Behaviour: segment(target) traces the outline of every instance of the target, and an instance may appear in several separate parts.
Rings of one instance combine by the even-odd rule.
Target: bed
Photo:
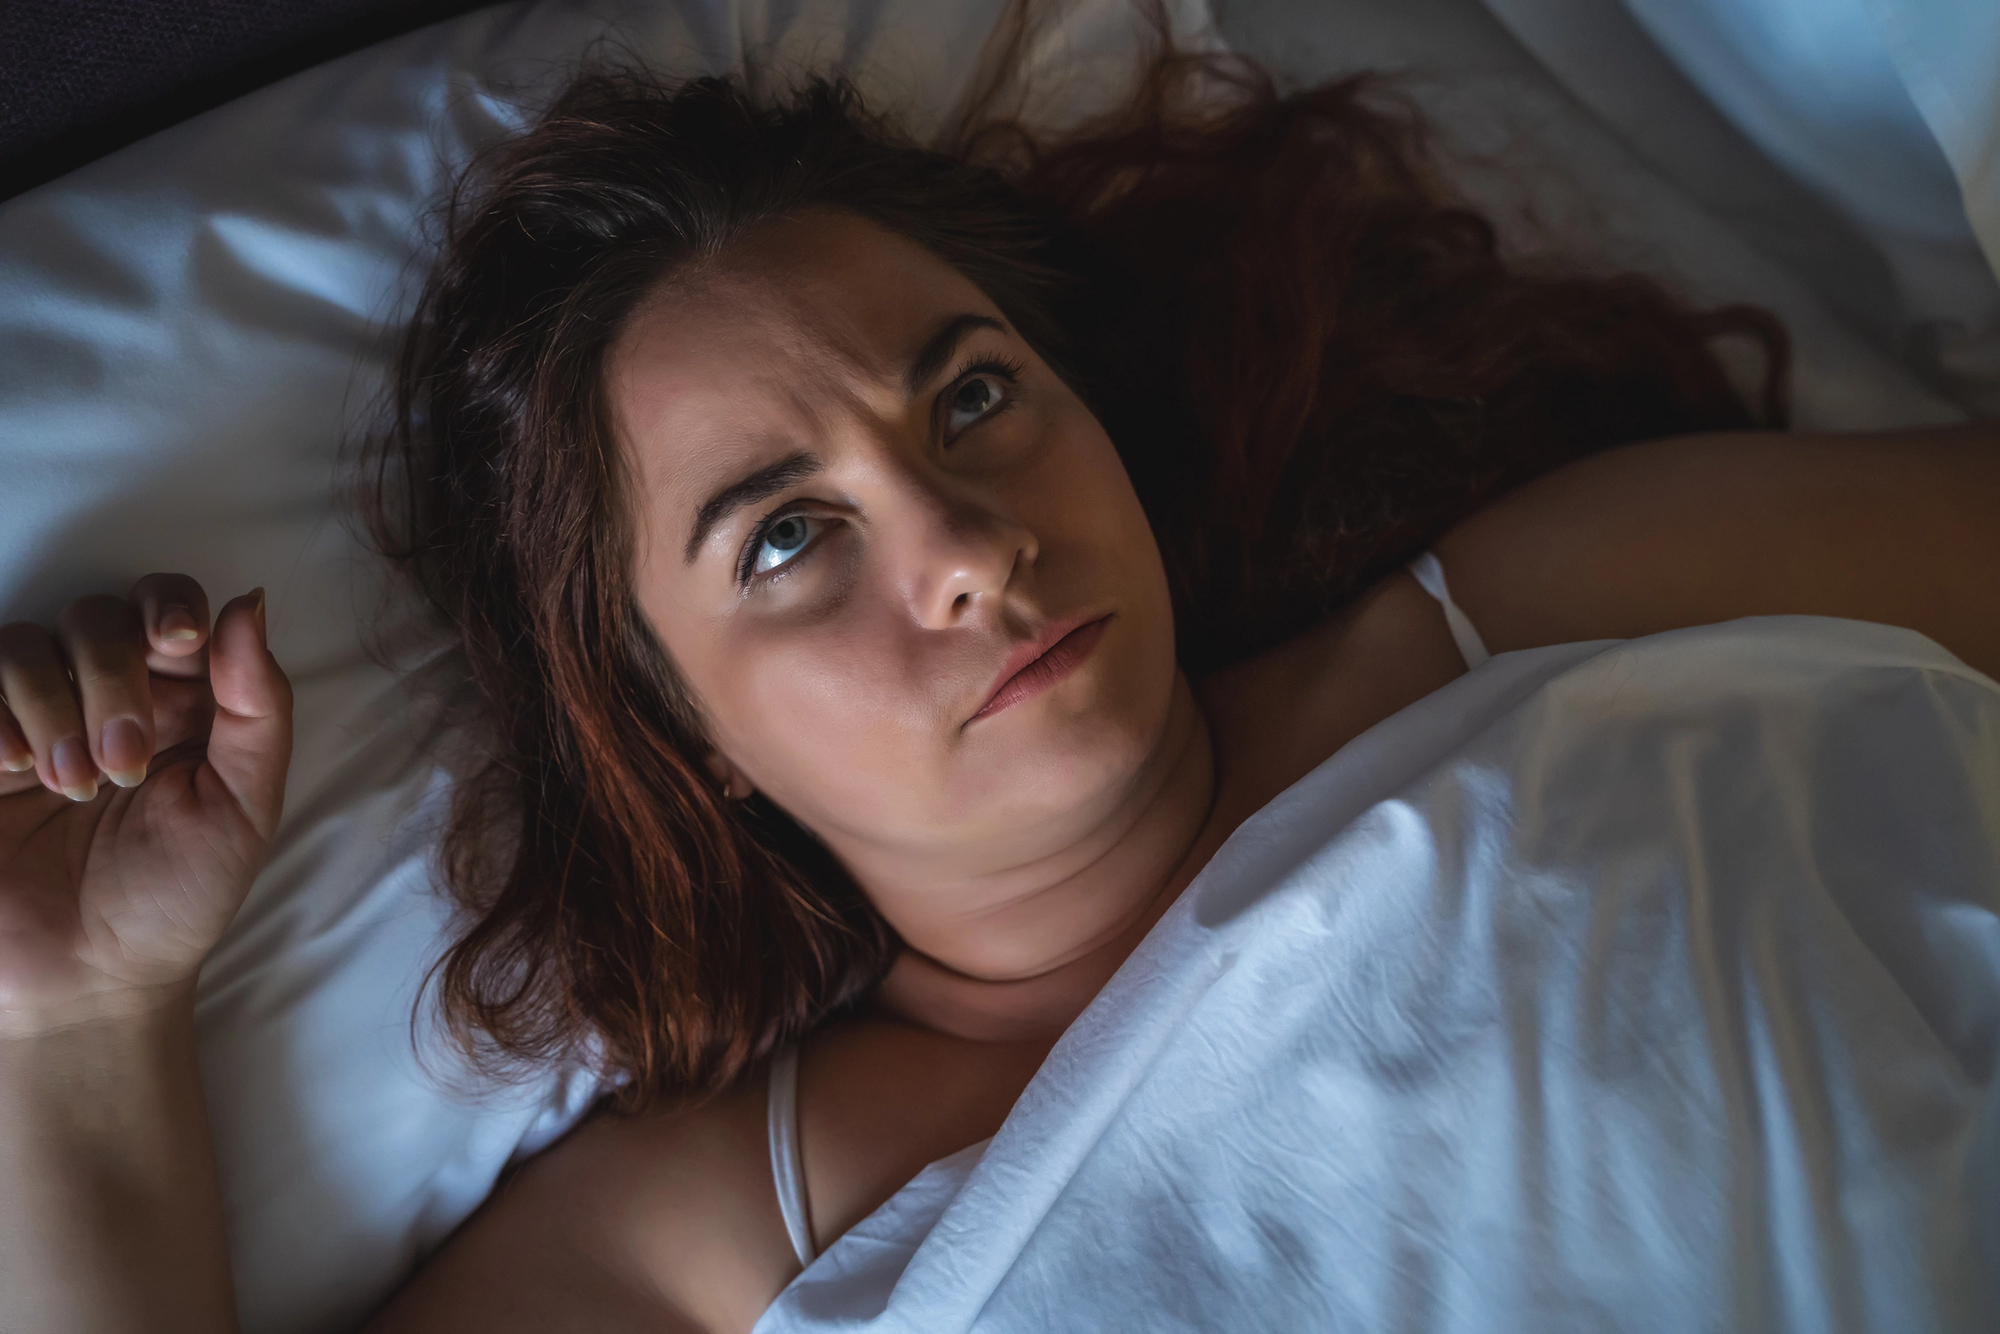
[[[427,858],[450,785],[428,714],[405,695],[400,673],[439,651],[365,549],[338,499],[342,450],[372,420],[391,337],[422,269],[430,205],[457,163],[520,123],[574,55],[607,40],[676,71],[844,69],[921,130],[948,107],[1000,9],[996,1],[533,0],[470,11],[308,67],[185,119],[0,202],[0,619],[50,619],[69,598],[167,568],[195,574],[217,599],[266,584],[274,647],[298,689],[297,747],[275,856],[202,976],[198,1019],[244,1327],[254,1334],[349,1330],[483,1198],[507,1164],[560,1136],[598,1092],[582,1071],[483,1083],[458,1070],[415,1009],[417,981],[449,928]],[[1398,69],[1450,139],[1459,181],[1501,219],[1509,246],[1660,273],[1700,301],[1755,300],[1783,316],[1797,341],[1796,419],[1801,427],[1858,430],[2000,414],[2000,84],[2000,11],[1942,0],[1833,0],[1741,6],[1718,0],[1340,0],[1186,0],[1173,9],[1187,39],[1238,48],[1301,80],[1358,68]],[[1045,93],[1033,113],[1052,124],[1084,114],[1129,64],[1133,28],[1120,0],[1089,0],[1035,54]],[[1789,42],[1807,13],[1840,41]]]

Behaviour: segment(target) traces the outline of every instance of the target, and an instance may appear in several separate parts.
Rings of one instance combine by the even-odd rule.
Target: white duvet
[[[822,1255],[763,1318],[756,1331],[1352,1331],[1369,1334],[1547,1334],[1552,1331],[1993,1331],[2000,1313],[2000,687],[1915,633],[1857,622],[1782,616],[1500,656],[1348,745],[1242,826],[1059,1044],[991,1144],[936,1165]]]

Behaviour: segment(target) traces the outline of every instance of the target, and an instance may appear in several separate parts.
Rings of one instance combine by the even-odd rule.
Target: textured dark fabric
[[[0,198],[8,197],[154,131],[291,73],[424,24],[481,6],[491,0],[0,0]]]

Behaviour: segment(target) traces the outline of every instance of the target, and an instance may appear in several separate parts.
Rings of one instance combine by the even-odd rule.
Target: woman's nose
[[[912,612],[924,628],[939,629],[955,626],[981,610],[994,610],[1015,574],[1034,563],[1039,549],[1032,530],[974,497],[926,487],[914,514],[905,581]]]

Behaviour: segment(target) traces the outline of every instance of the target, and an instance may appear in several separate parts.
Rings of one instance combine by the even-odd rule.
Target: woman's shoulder
[[[750,1078],[732,1090],[691,1108],[629,1116],[600,1112],[510,1176],[367,1328],[365,1334],[571,1329],[599,1331],[747,1331],[798,1269],[776,1200],[769,1166],[762,1078]]]
[[[2000,580],[2000,526],[1990,521],[2000,497],[2000,433],[1983,426],[1807,437],[1774,432],[1712,433],[1624,445],[1564,466],[1499,497],[1443,535],[1435,546],[1453,597],[1491,653],[1587,640],[1626,638],[1757,615],[1818,615],[1917,629],[1989,676],[2000,669],[2000,619],[1991,614]],[[1399,570],[1325,623],[1255,658],[1204,679],[1198,689],[1215,735],[1229,799],[1253,811],[1365,729],[1461,674],[1465,665],[1438,602]]]
[[[1233,827],[1366,730],[1465,673],[1467,667],[1436,600],[1405,570],[1377,582],[1327,621],[1252,658],[1206,676],[1195,687],[1213,736],[1218,769],[1218,818]]]
[[[799,1125],[811,1230],[821,1250],[879,1207],[928,1165],[994,1135],[1045,1057],[1053,1040],[976,1041],[901,1020],[877,1010],[816,1033],[802,1057],[799,1081]]]
[[[1875,622],[1918,630],[1989,675],[2000,667],[2000,619],[1991,614],[2000,577],[2000,526],[1991,521],[2000,499],[2000,430],[1984,425],[1851,434],[1710,433],[1621,446],[1567,465],[1498,498],[1441,538],[1436,547],[1456,599],[1493,652],[1593,639],[1626,638],[1758,615],[1814,615]]]
[[[594,1331],[747,1331],[799,1268],[778,1200],[772,1167],[767,1072],[757,1069],[730,1090],[695,1107],[625,1116],[602,1111],[506,1179],[365,1333],[588,1329]],[[1047,1043],[971,1043],[889,1018],[864,1014],[816,1033],[799,1062],[796,1121],[805,1172],[808,1227],[822,1250],[933,1161],[993,1134],[1046,1052]]]

